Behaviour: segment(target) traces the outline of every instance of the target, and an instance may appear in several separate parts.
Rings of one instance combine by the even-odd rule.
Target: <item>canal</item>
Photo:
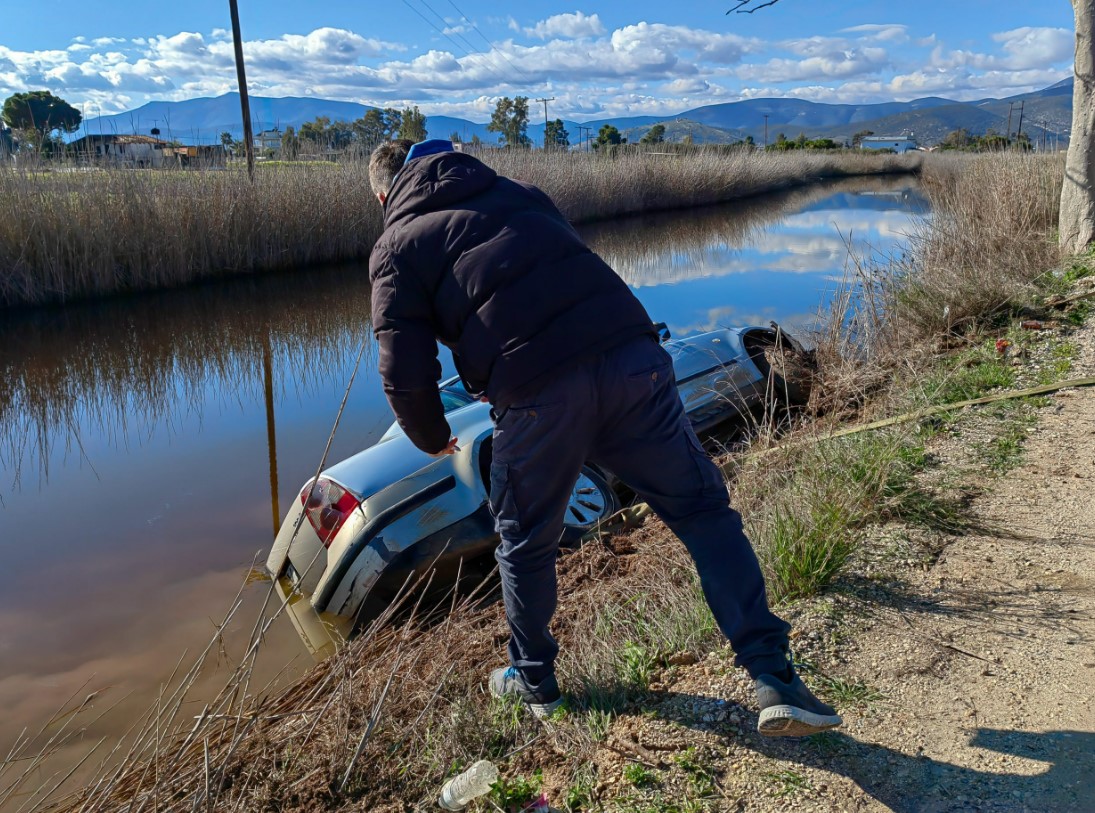
[[[362,342],[366,351],[330,454],[334,462],[374,442],[393,421],[378,384],[370,326],[367,269],[362,265],[253,278],[59,308],[0,315],[0,543],[5,575],[0,611],[0,748],[5,754],[25,727],[32,735],[63,706],[96,691],[97,719],[67,757],[75,757],[101,737],[117,738],[145,712],[180,661],[204,647],[242,586],[241,622],[225,632],[217,665],[204,673],[193,696],[214,691],[241,652],[265,593],[261,565],[284,510],[317,466]],[[676,337],[724,326],[777,322],[797,333],[807,330],[843,277],[850,250],[866,256],[899,252],[927,206],[911,177],[848,180],[710,208],[629,218],[582,227],[583,236],[632,287],[656,321],[665,321]],[[313,662],[290,625],[281,618],[268,632],[253,683],[292,680]]]

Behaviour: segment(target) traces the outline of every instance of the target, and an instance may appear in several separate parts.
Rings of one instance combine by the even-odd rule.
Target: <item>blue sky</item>
[[[251,92],[271,96],[317,96],[387,106],[419,105],[425,112],[485,120],[502,95],[555,96],[551,114],[577,119],[627,115],[665,115],[701,105],[756,97],[789,96],[829,102],[875,102],[935,95],[964,100],[1019,93],[1053,84],[1071,73],[1073,40],[1071,7],[1066,2],[1022,3],[994,0],[925,0],[909,4],[866,2],[823,3],[786,0],[752,15],[723,13],[734,3],[590,2],[584,4],[537,1],[506,5],[478,0],[391,0],[383,5],[342,0],[303,4],[297,0],[240,1]],[[0,32],[0,99],[18,90],[48,88],[90,112],[120,112],[152,100],[214,96],[235,89],[227,0],[196,0],[182,5],[157,3],[106,7],[83,0],[52,0],[47,10],[30,3],[8,4]]]

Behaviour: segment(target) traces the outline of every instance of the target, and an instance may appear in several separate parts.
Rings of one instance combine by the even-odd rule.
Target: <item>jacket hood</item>
[[[385,205],[385,225],[389,226],[408,216],[441,209],[481,193],[494,185],[497,178],[495,171],[474,157],[465,153],[445,151],[414,159],[405,165],[396,178]]]

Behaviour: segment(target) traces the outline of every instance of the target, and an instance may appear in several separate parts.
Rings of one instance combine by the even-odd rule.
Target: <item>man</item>
[[[548,629],[557,601],[555,564],[566,504],[582,465],[589,459],[614,473],[644,499],[686,545],[695,562],[707,602],[736,653],[736,662],[755,678],[761,707],[759,727],[763,735],[798,736],[841,724],[833,708],[818,701],[796,675],[787,648],[788,625],[769,611],[761,571],[737,513],[730,508],[725,482],[692,431],[677,393],[670,356],[658,344],[649,315],[620,278],[583,243],[548,197],[533,186],[502,177],[473,156],[453,151],[450,142],[434,140],[412,145],[404,141],[380,145],[370,159],[370,181],[384,209],[385,229],[371,254],[372,312],[385,391],[401,428],[422,451],[439,456],[456,451],[439,395],[438,340],[450,349],[466,388],[491,403],[495,422],[489,503],[501,538],[497,553],[509,626],[511,667],[494,670],[489,685],[494,695],[517,695],[540,717],[550,714],[563,702],[553,670],[558,648]]]

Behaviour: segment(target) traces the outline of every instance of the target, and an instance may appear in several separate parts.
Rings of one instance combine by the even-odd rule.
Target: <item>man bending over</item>
[[[581,466],[589,460],[614,473],[646,502],[686,546],[695,563],[709,608],[736,653],[736,662],[755,679],[760,707],[759,731],[768,736],[799,736],[841,724],[833,708],[817,700],[796,674],[788,650],[788,625],[769,610],[762,573],[737,512],[730,507],[724,478],[702,448],[687,419],[675,384],[671,358],[658,342],[648,313],[616,273],[584,244],[546,194],[533,186],[503,177],[471,155],[454,151],[448,141],[400,142],[381,144],[370,157],[370,181],[384,209],[385,230],[371,254],[372,314],[385,392],[401,427],[419,448],[438,457],[456,449],[439,395],[438,340],[450,349],[466,389],[491,403],[495,423],[489,502],[501,540],[496,552],[510,629],[509,666],[494,670],[488,682],[495,695],[516,695],[542,717],[562,703],[553,667],[559,649],[548,628],[557,604],[556,559],[567,503]]]

